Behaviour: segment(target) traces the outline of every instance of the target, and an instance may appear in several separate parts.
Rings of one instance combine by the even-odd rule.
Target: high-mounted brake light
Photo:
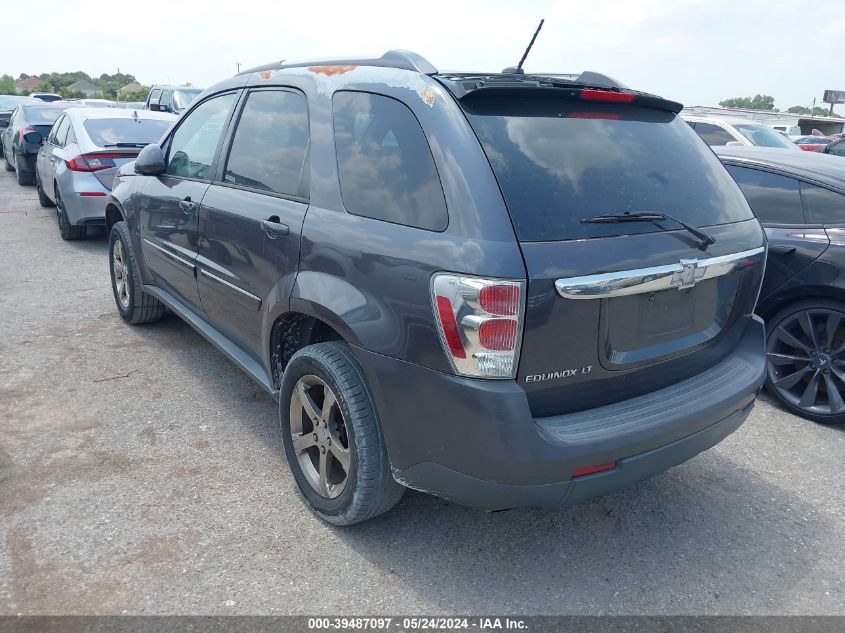
[[[624,103],[631,103],[634,99],[636,95],[628,93],[597,89],[584,88],[580,92],[580,96],[583,100],[603,102]]]
[[[467,376],[491,378],[511,378],[515,375],[522,330],[525,283],[521,281],[510,281],[437,273],[432,280],[432,297],[439,330],[444,349],[455,372]]]

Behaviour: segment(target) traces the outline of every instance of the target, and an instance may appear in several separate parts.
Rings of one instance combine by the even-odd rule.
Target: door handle
[[[287,236],[289,233],[289,226],[280,222],[278,216],[272,216],[271,218],[261,221],[261,227],[269,238],[274,239],[281,236]]]
[[[792,247],[780,245],[769,245],[769,252],[777,254],[788,255],[792,254],[796,252],[796,247]]]
[[[192,213],[196,207],[196,203],[191,201],[190,195],[184,199],[179,202],[179,207],[183,213],[188,214]]]

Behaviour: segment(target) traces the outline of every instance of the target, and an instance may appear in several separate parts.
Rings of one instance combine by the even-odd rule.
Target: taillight
[[[114,159],[121,158],[133,158],[126,154],[92,154],[94,153],[76,156],[66,161],[67,167],[73,171],[88,172],[92,172],[115,167]]]
[[[30,127],[26,127],[19,130],[19,142],[24,142],[24,137],[26,134],[37,131],[34,128]]]
[[[608,90],[584,88],[580,92],[580,96],[583,100],[603,102],[624,103],[631,103],[635,98],[634,94]]]
[[[444,349],[455,372],[467,376],[490,378],[512,378],[515,374],[522,331],[525,282],[482,278],[439,273],[432,278],[432,290],[434,309]]]

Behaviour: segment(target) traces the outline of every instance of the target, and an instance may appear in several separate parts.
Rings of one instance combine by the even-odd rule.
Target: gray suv
[[[372,518],[397,504],[406,486],[487,510],[568,505],[631,485],[713,446],[741,425],[751,409],[765,374],[763,325],[753,312],[765,264],[765,236],[736,185],[710,150],[678,116],[681,104],[631,90],[597,73],[558,75],[442,73],[414,53],[392,51],[379,58],[274,65],[248,70],[207,90],[164,137],[118,171],[107,211],[113,288],[118,311],[132,325],[158,320],[168,307],[207,338],[278,400],[280,427],[289,465],[305,501],[327,522],[344,526]]]

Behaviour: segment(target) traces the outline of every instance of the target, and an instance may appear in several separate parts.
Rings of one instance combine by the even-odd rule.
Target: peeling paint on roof
[[[358,67],[354,65],[334,65],[332,66],[309,66],[308,70],[314,73],[329,76],[344,74],[353,70]]]

